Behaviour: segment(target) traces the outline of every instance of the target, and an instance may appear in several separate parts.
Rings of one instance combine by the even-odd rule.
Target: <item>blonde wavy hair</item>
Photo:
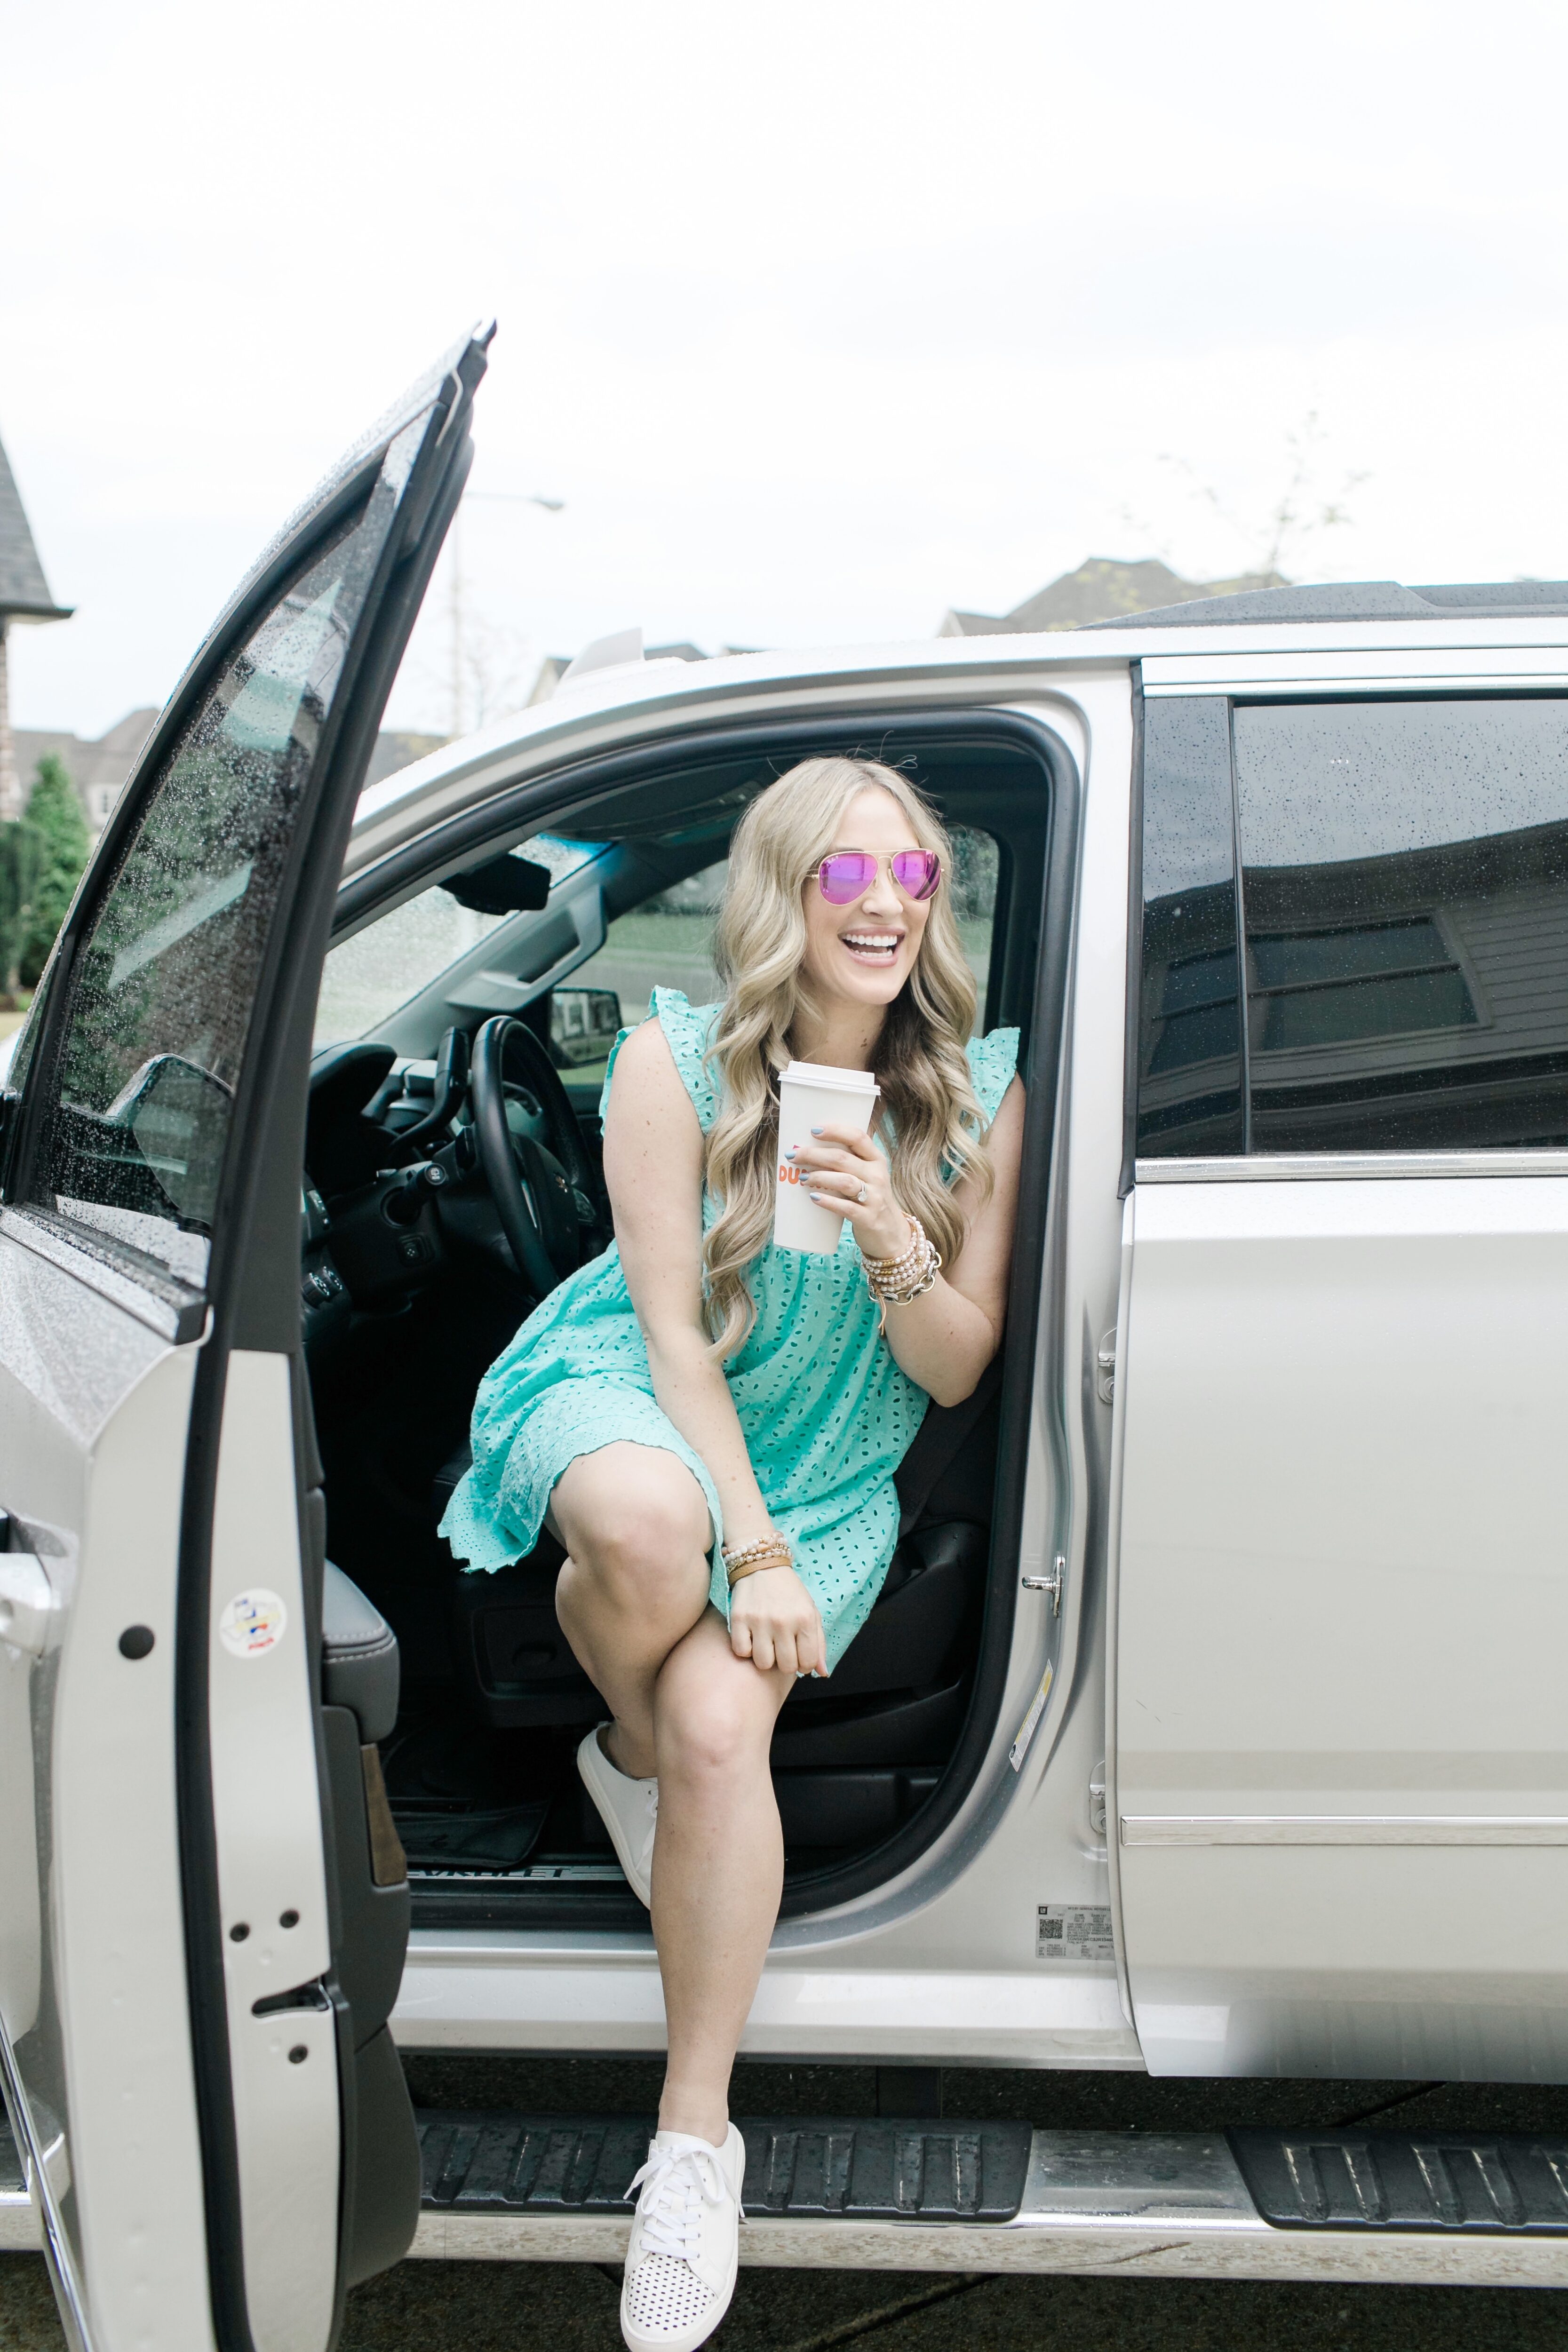
[[[834,755],[805,760],[754,799],[736,829],[715,936],[714,961],[726,992],[708,1055],[720,1081],[721,1107],[706,1140],[705,1181],[721,1208],[703,1243],[706,1316],[717,1355],[727,1358],[742,1345],[755,1318],[746,1273],[767,1243],[774,1210],[778,1119],[777,1076],[795,1056],[791,1036],[802,1011],[815,1010],[803,964],[806,943],[804,887],[833,847],[846,807],[868,787],[885,791],[900,807],[919,845],[940,855],[943,870],[909,981],[889,1009],[875,1056],[882,1132],[889,1146],[895,1193],[950,1264],[963,1246],[966,1224],[949,1187],[963,1173],[990,1192],[992,1171],[965,1050],[975,1013],[976,989],[952,908],[952,846],[937,816],[907,776],[873,761]]]

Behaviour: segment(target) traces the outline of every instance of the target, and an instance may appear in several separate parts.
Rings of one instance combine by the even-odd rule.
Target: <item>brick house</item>
[[[25,796],[9,719],[7,635],[14,622],[35,624],[68,618],[72,608],[57,605],[49,591],[5,452],[0,445],[0,820],[19,816]]]

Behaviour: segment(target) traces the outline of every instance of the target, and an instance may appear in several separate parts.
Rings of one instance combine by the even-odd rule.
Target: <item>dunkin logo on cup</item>
[[[782,1184],[797,1184],[805,1180],[803,1172],[791,1164],[781,1161],[778,1171],[778,1181]]]

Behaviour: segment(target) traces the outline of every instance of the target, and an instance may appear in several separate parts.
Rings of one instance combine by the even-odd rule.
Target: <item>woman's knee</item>
[[[664,1664],[656,1687],[656,1717],[661,1771],[690,1780],[727,1780],[752,1765],[765,1769],[773,1725],[781,1697],[773,1678],[728,1653],[694,1658],[684,1654],[694,1643],[690,1635]]]
[[[595,1481],[592,1493],[575,1493],[556,1510],[572,1559],[621,1597],[652,1597],[667,1588],[680,1589],[699,1577],[706,1580],[706,1552],[710,1531],[706,1504],[696,1480],[680,1465],[656,1454],[653,1466],[627,1464]]]

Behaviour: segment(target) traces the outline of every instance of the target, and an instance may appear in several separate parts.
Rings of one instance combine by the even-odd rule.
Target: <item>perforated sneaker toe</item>
[[[621,2305],[622,2335],[630,2352],[697,2352],[721,2321],[731,2299],[736,2277],[745,2151],[741,2134],[731,2123],[721,2147],[681,2133],[659,2132],[650,2145],[648,2158],[626,2191],[640,2190],[626,2257]]]

